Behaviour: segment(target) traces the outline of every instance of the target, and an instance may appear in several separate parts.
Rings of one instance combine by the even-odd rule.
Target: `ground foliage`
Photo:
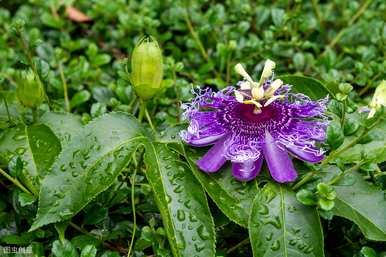
[[[133,256],[336,256],[386,256],[386,205],[384,189],[386,185],[385,162],[386,158],[385,141],[386,122],[381,110],[371,120],[359,112],[359,107],[367,105],[375,87],[385,76],[386,4],[383,0],[351,1],[346,0],[318,1],[117,1],[2,0],[0,4],[0,80],[1,89],[0,116],[0,246],[32,246],[33,256],[125,256],[129,250]],[[178,140],[178,133],[182,127],[180,104],[192,98],[191,89],[196,85],[220,89],[239,80],[232,67],[241,61],[252,74],[259,74],[267,57],[277,62],[276,74],[295,89],[317,99],[330,95],[328,139],[324,147],[328,152],[326,160],[316,166],[296,161],[296,166],[301,175],[299,181],[287,186],[274,184],[266,171],[253,182],[241,183],[233,180],[227,166],[219,173],[208,176],[197,169],[193,161],[203,153],[185,146]],[[135,44],[142,34],[152,34],[158,41],[165,57],[163,88],[148,104],[148,114],[157,132],[152,131],[149,120],[138,116],[140,105],[129,80],[130,63],[128,59]],[[46,92],[44,103],[35,111],[22,106],[16,99],[17,71],[28,68],[38,73]],[[81,15],[69,7],[75,7],[86,15]],[[349,82],[355,89],[347,88]]]

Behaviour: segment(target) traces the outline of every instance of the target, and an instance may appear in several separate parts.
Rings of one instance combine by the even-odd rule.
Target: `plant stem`
[[[38,117],[37,110],[36,108],[32,108],[32,113],[33,123],[36,123],[38,121]]]
[[[156,132],[155,127],[154,127],[150,116],[147,108],[145,104],[145,115],[148,122],[151,128],[154,132]]]
[[[110,243],[107,240],[106,242],[102,240],[100,238],[93,234],[89,232],[83,228],[70,221],[69,224],[70,226],[79,232],[83,234],[87,235],[96,239],[100,241],[102,241],[103,245],[110,249],[114,250],[118,250],[121,253],[126,253],[126,250],[119,247],[115,247]]]
[[[317,19],[319,23],[320,28],[323,28],[323,22],[320,12],[318,4],[316,0],[312,0],[312,6],[316,15]]]
[[[344,146],[343,146],[332,152],[321,162],[321,167],[325,166],[327,164],[333,159],[337,157],[341,154],[346,151],[353,146],[359,142],[363,137],[367,135],[367,134],[374,126],[380,122],[381,118],[381,116],[379,116],[377,120],[370,126],[366,128],[363,129],[359,136],[354,139],[349,143]]]
[[[353,24],[366,10],[369,5],[372,1],[373,0],[367,0],[359,9],[354,16],[353,16],[345,27],[339,31],[339,32],[328,45],[322,53],[321,55],[324,55],[329,48],[333,48],[345,33],[348,30],[345,30],[345,29]]]
[[[176,94],[177,106],[177,122],[181,121],[180,120],[180,103],[181,103],[179,90],[178,90],[176,82],[176,74],[175,69],[173,66],[172,72],[173,86]]]
[[[138,163],[136,161],[135,156],[133,156],[134,160],[134,163],[136,163],[136,167],[134,170],[134,172],[131,181],[131,201],[133,217],[133,230],[131,239],[128,251],[127,257],[130,257],[134,242],[136,231],[137,226],[136,221],[136,217],[135,198],[135,181],[137,172],[140,168],[143,156],[143,151],[140,158],[140,159]]]
[[[192,24],[189,17],[189,11],[187,7],[186,10],[184,13],[184,17],[185,21],[190,33],[195,41],[201,53],[201,54],[206,61],[210,60],[209,59],[208,55],[201,41]]]
[[[63,70],[62,62],[60,60],[58,66],[59,70],[61,79],[62,80],[63,88],[64,95],[65,109],[67,112],[71,112],[71,108],[68,95],[68,85],[67,85]]]
[[[230,248],[227,252],[227,254],[229,254],[234,251],[241,246],[249,243],[250,239],[248,238],[250,237],[246,238],[240,242],[236,245]]]
[[[307,173],[307,175],[303,177],[300,181],[295,184],[292,188],[294,191],[296,190],[304,184],[310,181],[316,174],[314,171],[310,171],[312,172]]]
[[[360,162],[348,169],[342,172],[338,175],[330,180],[328,183],[330,185],[332,185],[336,183],[342,178],[346,175],[352,172],[353,171],[358,169],[364,162],[362,161]]]
[[[343,108],[341,120],[341,128],[344,129],[345,120],[347,105],[347,99],[346,99],[344,100],[343,101]]]
[[[10,115],[8,103],[4,94],[2,95],[3,97],[4,103],[8,119],[9,122],[13,121],[11,119],[11,115]]]
[[[33,195],[29,190],[25,187],[15,178],[14,178],[7,173],[3,170],[0,167],[0,174],[1,174],[5,177],[10,181],[24,192],[28,194]]]
[[[365,94],[372,86],[372,84],[381,74],[381,72],[380,72],[374,76],[367,84],[366,86],[359,91],[358,95],[361,96]]]
[[[140,100],[140,108],[138,116],[138,121],[141,123],[145,114],[146,108],[146,102],[142,100]]]

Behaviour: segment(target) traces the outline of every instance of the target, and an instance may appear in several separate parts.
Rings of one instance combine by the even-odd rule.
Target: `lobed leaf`
[[[324,257],[323,242],[323,233],[319,217],[315,208],[302,205],[296,199],[295,193],[289,190],[283,185],[269,183],[259,190],[253,202],[249,219],[249,224],[248,228],[253,252],[253,256],[258,257]]]
[[[6,129],[0,139],[0,159],[2,163],[7,164],[14,156],[19,155],[24,164],[22,174],[19,174],[19,178],[32,192],[37,194],[37,190],[40,184],[40,179],[42,179],[48,171],[61,149],[60,142],[50,128],[42,124],[36,124],[38,125],[26,126],[19,126]]]

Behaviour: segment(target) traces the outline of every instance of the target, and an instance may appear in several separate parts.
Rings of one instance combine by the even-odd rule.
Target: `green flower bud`
[[[137,94],[141,99],[146,100],[152,98],[158,91],[160,89],[163,75],[163,68],[162,53],[156,40],[152,37],[144,36],[139,42],[134,49],[132,54],[131,63],[132,72],[131,73],[131,81]]]
[[[30,68],[29,70],[23,71],[17,74],[16,78],[17,86],[16,92],[18,100],[25,106],[31,108],[36,108],[43,102],[45,95],[43,85],[38,75],[34,73]]]

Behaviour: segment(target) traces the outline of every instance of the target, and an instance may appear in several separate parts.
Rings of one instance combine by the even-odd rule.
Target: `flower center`
[[[255,111],[255,106],[246,104],[238,103],[228,105],[221,120],[222,125],[227,127],[231,130],[236,133],[244,134],[253,136],[258,137],[264,136],[265,130],[267,130],[272,133],[287,127],[291,119],[284,105],[274,103],[266,107],[261,108],[261,112],[257,113]]]

